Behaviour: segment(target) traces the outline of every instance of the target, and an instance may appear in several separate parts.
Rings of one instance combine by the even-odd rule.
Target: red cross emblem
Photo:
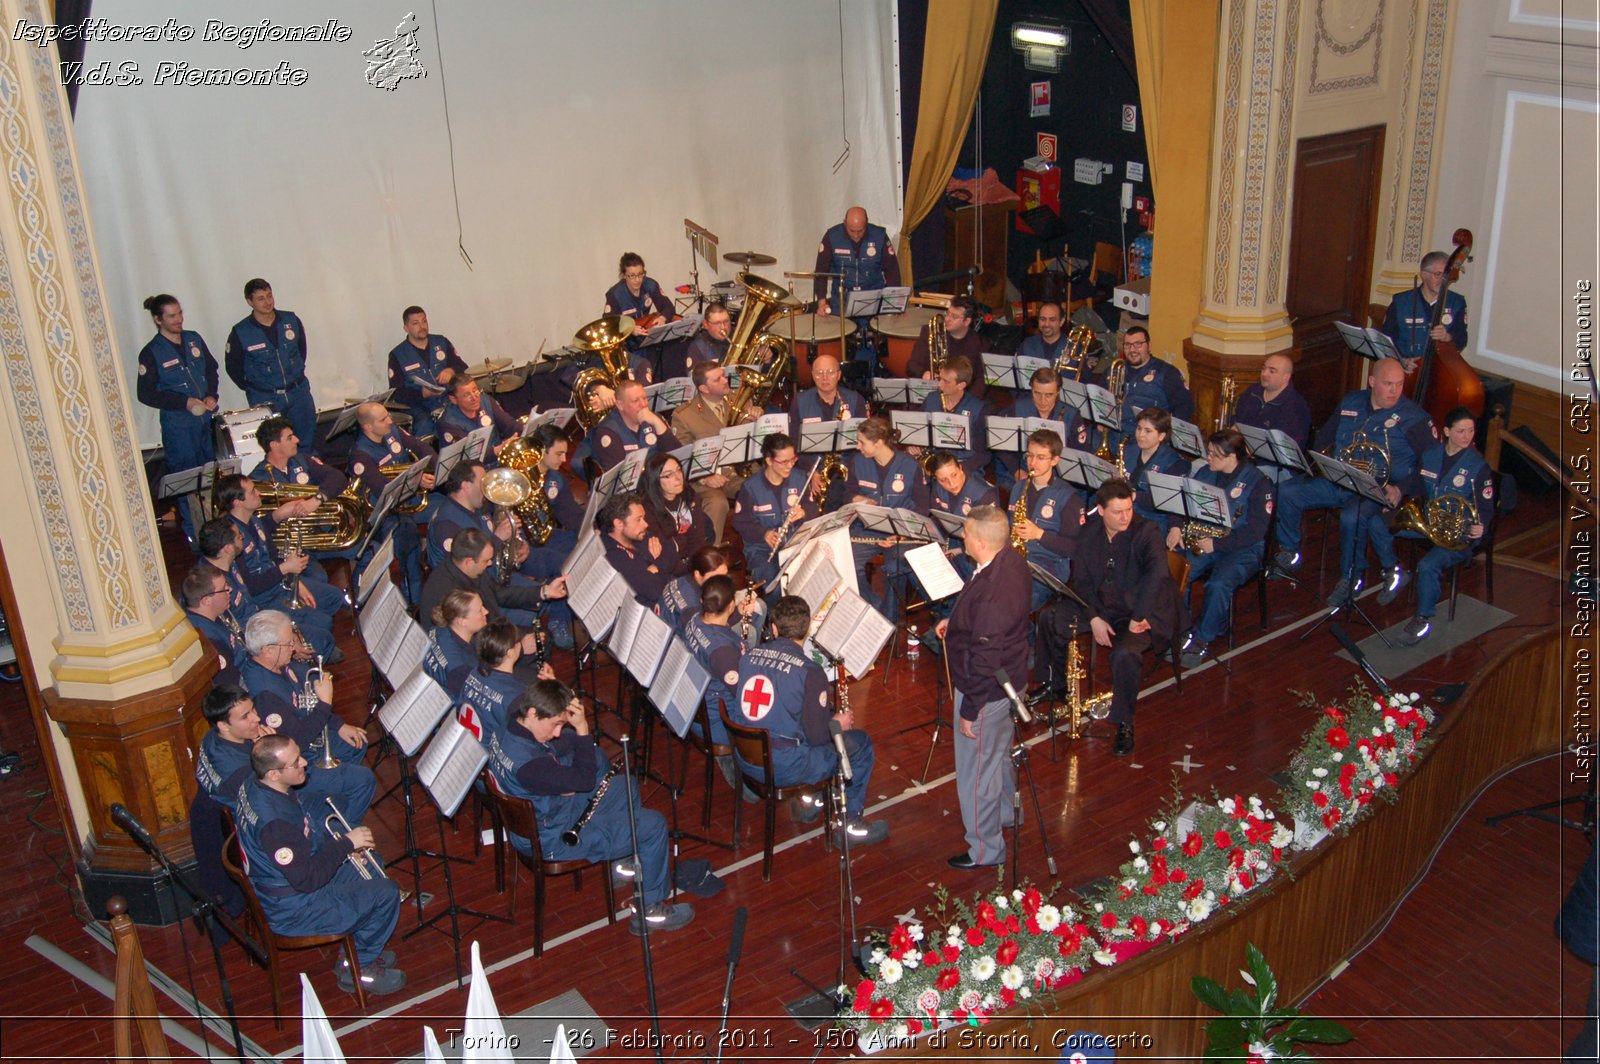
[[[745,716],[752,721],[760,721],[770,710],[774,702],[772,686],[764,675],[757,675],[746,681],[741,691],[740,700]]]
[[[469,704],[463,703],[458,709],[458,722],[478,740],[482,742],[482,730],[473,707]]]

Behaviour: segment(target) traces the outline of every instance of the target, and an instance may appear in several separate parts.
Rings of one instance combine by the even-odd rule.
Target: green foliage
[[[1202,1004],[1223,1015],[1206,1023],[1207,1045],[1203,1059],[1208,1062],[1246,1061],[1261,1060],[1269,1056],[1292,1062],[1306,1061],[1312,1058],[1296,1051],[1296,1043],[1338,1044],[1349,1041],[1354,1035],[1340,1024],[1331,1021],[1301,1016],[1297,1009],[1277,1007],[1278,988],[1276,978],[1257,946],[1246,944],[1247,969],[1239,974],[1253,989],[1228,990],[1214,980],[1198,975],[1191,980],[1191,990]]]

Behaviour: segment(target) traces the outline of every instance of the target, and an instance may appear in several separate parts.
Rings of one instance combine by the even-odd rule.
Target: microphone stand
[[[1012,798],[1013,820],[1013,837],[1011,849],[1011,885],[1014,890],[1018,885],[1019,852],[1021,848],[1022,782],[1025,778],[1038,825],[1041,842],[1049,874],[1053,877],[1058,873],[1051,849],[1034,778],[1032,773],[1029,748],[1019,731],[1009,755],[1014,769],[1014,782]],[[1018,701],[1008,698],[1008,708],[1016,725],[1020,728],[1025,719],[1018,709]]]
[[[650,1012],[656,1063],[663,1064],[661,1027],[655,987],[646,902],[643,889],[645,874],[639,847],[637,821],[634,804],[635,794],[631,763],[630,737],[624,733],[618,740],[622,749],[622,760],[632,859],[636,871],[635,884],[635,904],[639,920],[648,1005]]]
[[[247,1059],[232,992],[215,928],[218,924],[241,945],[250,956],[265,967],[269,960],[261,946],[248,936],[211,894],[202,888],[169,858],[137,818],[119,802],[110,806],[112,819],[148,853],[160,863],[169,878],[170,883],[183,888],[195,902],[192,915],[204,930],[211,947],[219,981],[219,989],[228,1018],[235,1049],[241,1062]]]
[[[728,1025],[734,972],[741,955],[748,914],[747,908],[742,906],[736,910],[729,950],[716,1052],[713,1060],[720,1063]]]

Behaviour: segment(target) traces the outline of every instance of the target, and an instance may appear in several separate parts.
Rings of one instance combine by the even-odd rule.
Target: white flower
[[[1373,702],[1372,705],[1373,710],[1381,713],[1383,709],[1383,706],[1381,702]]]
[[[1387,732],[1393,732],[1395,728],[1395,720],[1391,717],[1386,717],[1384,721],[1384,730]]]
[[[1185,908],[1185,914],[1190,921],[1197,922],[1204,920],[1209,916],[1213,908],[1213,904],[1206,896],[1198,896],[1189,900]]]
[[[913,942],[919,942],[923,940],[924,936],[923,926],[919,923],[912,923],[907,925],[908,933]]]
[[[1306,785],[1311,791],[1319,790],[1321,785],[1319,781],[1315,780],[1306,780]]]
[[[947,941],[952,944],[959,944],[964,936],[964,931],[959,925],[953,924],[947,930]]]
[[[1420,701],[1420,695],[1414,691],[1405,696],[1408,702],[1414,703]]]
[[[1076,916],[1073,910],[1068,906],[1063,906],[1060,910],[1060,919],[1070,924],[1076,922]]]
[[[880,948],[873,950],[869,956],[869,963],[876,965],[880,965],[886,960],[887,956],[886,952]]]
[[[1094,904],[1094,908],[1096,912],[1103,912],[1104,908],[1103,904],[1098,902]]]
[[[1240,883],[1235,875],[1229,874],[1228,893],[1235,895],[1242,894],[1245,888]]]
[[[1278,1055],[1273,1047],[1267,1043],[1257,1042],[1251,1042],[1248,1047],[1248,1053],[1253,1055],[1264,1061],[1276,1059]]]
[[[1019,996],[1024,999],[1030,999],[1032,995],[1032,991],[1030,987],[1026,985],[1023,985],[1018,992]]]
[[[1122,881],[1121,885],[1131,890],[1138,888],[1140,885],[1136,879],[1132,878],[1127,878]]]
[[[892,985],[900,981],[903,975],[903,967],[901,962],[889,958],[881,963],[878,970],[878,981],[884,985]]]
[[[970,965],[969,970],[974,979],[981,982],[986,981],[995,975],[997,965],[992,956],[981,956]]]
[[[1236,807],[1234,800],[1230,797],[1224,799],[1220,802],[1219,807],[1224,813],[1230,816],[1234,815]]]
[[[1168,826],[1165,821],[1156,821],[1152,823],[1152,827],[1156,832],[1161,833],[1165,832]]]
[[[1261,799],[1256,795],[1251,795],[1248,800],[1252,811],[1259,815],[1263,805]]]
[[[1109,951],[1103,950],[1096,950],[1093,954],[1093,959],[1098,963],[1104,966],[1113,966],[1116,962],[1116,958]]]
[[[1274,829],[1270,842],[1273,847],[1281,849],[1289,845],[1293,840],[1293,832],[1280,822]]]
[[[997,911],[1004,911],[1009,908],[1009,900],[1003,895],[999,895],[994,898],[993,903]]]
[[[1371,733],[1373,737],[1381,737],[1382,731],[1379,727],[1375,726],[1371,729]]]
[[[1313,769],[1313,775],[1319,778],[1325,778],[1328,774],[1328,770],[1325,768],[1320,766]]]
[[[914,970],[919,966],[920,962],[921,952],[914,950],[910,950],[904,957],[901,962],[903,966],[906,970]]]
[[[1344,755],[1342,751],[1330,751],[1330,760],[1337,762],[1342,761]]]
[[[1142,872],[1148,870],[1148,864],[1143,857],[1136,857],[1132,863],[1133,867]]]
[[[1057,928],[1062,920],[1062,913],[1055,905],[1042,905],[1035,918],[1041,932],[1048,934]]]
[[[1023,901],[1024,895],[1022,890],[1018,889],[1014,889],[1011,893],[1012,900],[1019,902]]]
[[[1016,991],[1022,988],[1025,982],[1025,977],[1021,968],[1014,964],[1001,971],[1000,976],[1001,983],[1005,988]]]
[[[1135,854],[1139,854],[1141,850],[1140,843],[1136,840],[1130,840],[1128,844],[1130,851]]]

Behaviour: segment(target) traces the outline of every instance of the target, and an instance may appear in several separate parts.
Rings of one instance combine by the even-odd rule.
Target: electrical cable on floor
[[[68,897],[75,915],[83,922],[96,922],[81,892],[77,877],[69,874],[65,864],[46,848],[41,847],[41,851],[52,864],[54,882],[64,890]],[[47,788],[33,792],[25,792],[24,797],[37,799],[25,818],[39,833],[56,836],[65,841],[65,833],[59,829],[48,826],[35,817],[52,792]],[[31,837],[28,846],[34,845]]]

